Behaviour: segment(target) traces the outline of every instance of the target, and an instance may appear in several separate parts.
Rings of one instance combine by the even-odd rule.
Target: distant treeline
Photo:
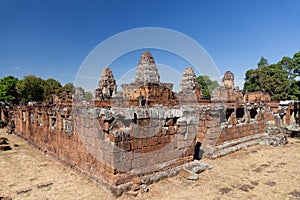
[[[23,103],[32,102],[39,102],[49,100],[54,93],[58,95],[64,93],[75,93],[75,86],[71,83],[67,83],[66,85],[62,86],[60,82],[52,78],[47,79],[45,80],[39,77],[32,75],[22,77],[24,78],[20,80],[13,76],[7,76],[0,79],[0,101],[10,102],[14,103],[25,102]],[[82,88],[78,88],[83,94],[87,99],[91,99],[93,95],[88,92],[85,92]]]

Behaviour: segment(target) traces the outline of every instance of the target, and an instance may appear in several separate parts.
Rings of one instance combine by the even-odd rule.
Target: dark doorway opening
[[[193,159],[195,160],[199,160],[203,158],[204,151],[201,149],[200,148],[202,144],[199,142],[197,142],[195,146]]]
[[[137,115],[138,114],[134,113],[134,116],[132,120],[136,125],[137,123]]]
[[[250,111],[250,117],[251,119],[255,119],[255,118],[257,114],[257,108],[251,108]]]

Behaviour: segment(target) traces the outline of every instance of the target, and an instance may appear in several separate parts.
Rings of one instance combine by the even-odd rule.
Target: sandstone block
[[[184,178],[188,180],[197,180],[199,179],[199,175],[191,171],[185,169],[181,169],[179,172],[179,175]]]
[[[131,190],[134,191],[138,191],[140,188],[140,184],[134,184],[131,186]]]

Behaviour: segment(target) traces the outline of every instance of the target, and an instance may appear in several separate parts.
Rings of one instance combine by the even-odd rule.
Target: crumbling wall
[[[16,132],[20,134],[41,150],[57,157],[64,162],[68,164],[79,168],[114,186],[129,182],[135,176],[140,176],[169,169],[191,161],[193,157],[197,126],[198,125],[192,108],[176,109],[170,109],[167,107],[157,107],[145,108],[141,107],[123,108],[114,108],[70,107],[61,107],[54,105],[44,105],[36,104],[29,106],[18,106],[14,107],[16,126]]]
[[[281,126],[299,126],[300,124],[299,118],[300,112],[300,102],[298,101],[281,101],[277,103],[277,108],[275,114],[279,116]]]
[[[98,161],[110,167],[114,170],[115,180],[113,184],[118,185],[129,182],[135,176],[139,176],[170,169],[193,160],[195,140],[196,138],[197,122],[196,118],[191,115],[191,108],[177,109],[171,109],[167,107],[160,106],[147,108],[141,107],[133,107],[129,108],[115,107],[110,109],[100,108],[80,108],[76,114],[77,127],[81,128],[80,135],[83,143],[87,144],[87,148]]]
[[[248,142],[253,139],[259,139],[269,126],[285,126],[299,123],[300,102],[290,102],[270,103],[270,95],[260,92],[248,93],[244,94],[239,88],[234,86],[234,76],[232,72],[226,72],[222,80],[223,86],[216,88],[212,93],[212,101],[205,101],[201,99],[201,90],[197,84],[197,80],[193,68],[186,68],[182,78],[180,91],[177,95],[172,91],[173,83],[160,83],[160,77],[153,58],[149,52],[145,52],[141,56],[134,83],[122,85],[122,93],[116,94],[116,84],[111,70],[106,67],[102,74],[94,101],[87,103],[82,102],[79,98],[72,101],[70,94],[59,97],[55,97],[49,102],[19,106],[14,106],[13,120],[6,119],[7,110],[0,104],[0,119],[15,121],[16,132],[43,151],[55,156],[64,162],[85,172],[106,184],[110,189],[130,182],[134,177],[142,176],[170,169],[199,158],[199,149],[205,153],[216,147],[224,146],[229,143]]]
[[[56,157],[63,162],[67,164],[81,169],[90,174],[113,184],[113,169],[102,163],[98,162],[96,158],[90,153],[81,139],[73,125],[73,117],[71,111],[71,107],[62,107],[50,106],[35,105],[31,106],[18,106],[14,107],[16,128],[15,131],[23,137],[27,139],[42,151]]]
[[[255,92],[246,93],[244,96],[244,102],[270,102],[271,100],[270,95],[268,93],[264,93],[259,91]]]
[[[110,188],[130,182],[132,178],[170,169],[193,160],[195,156],[195,147],[199,142],[205,152],[205,147],[214,147],[230,141],[264,132],[267,126],[271,125],[277,118],[273,115],[272,110],[267,104],[254,102],[246,104],[241,104],[235,102],[187,105],[161,106],[130,106],[119,103],[119,106],[112,106],[113,99],[99,102],[89,106],[78,103],[72,107],[68,104],[34,104],[14,107],[16,131],[29,140],[41,150],[57,157],[64,162],[88,173],[107,183]],[[300,109],[296,106],[290,108]]]

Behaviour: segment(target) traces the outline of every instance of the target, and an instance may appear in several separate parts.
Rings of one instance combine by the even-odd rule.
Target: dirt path
[[[215,160],[204,160],[212,165],[214,169],[201,173],[199,181],[188,181],[178,176],[171,178],[162,180],[149,186],[150,190],[148,193],[138,194],[137,198],[125,194],[118,199],[124,200],[129,199],[210,199],[216,200],[221,199],[296,199],[300,199],[300,139],[290,139],[290,143],[283,147],[257,146],[252,147]],[[31,147],[24,141],[14,135],[6,135],[3,130],[0,130],[0,137],[7,137],[12,147],[12,150],[6,151],[0,151],[0,196],[9,196],[15,199],[115,199],[111,194],[77,172],[44,155],[43,153]],[[18,147],[14,147],[13,144],[18,144]]]

